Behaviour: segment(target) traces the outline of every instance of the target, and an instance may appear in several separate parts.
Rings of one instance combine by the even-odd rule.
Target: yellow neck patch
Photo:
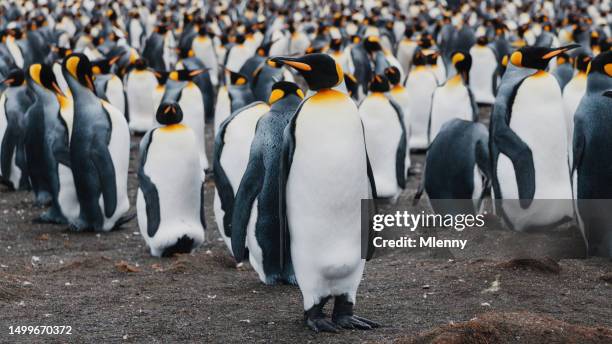
[[[165,132],[181,131],[187,128],[184,125],[180,124],[171,124],[173,125],[168,125],[160,128],[159,130]]]
[[[35,64],[31,65],[29,70],[30,76],[37,84],[42,85],[40,78],[40,72],[42,68],[41,64]]]
[[[66,61],[66,65],[67,69],[71,75],[75,78],[78,78],[77,73],[77,68],[80,61],[79,57],[75,56],[72,56]]]

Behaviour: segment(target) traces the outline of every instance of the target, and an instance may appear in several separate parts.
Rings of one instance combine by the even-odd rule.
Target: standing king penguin
[[[587,241],[590,255],[612,257],[612,229],[610,229],[610,199],[612,199],[612,158],[609,153],[612,143],[612,115],[611,111],[612,107],[612,51],[608,51],[595,57],[591,63],[589,68],[586,92],[579,105],[574,117],[573,162],[572,170],[577,190],[578,207],[578,213]]]
[[[8,186],[12,189],[23,189],[29,187],[24,144],[24,118],[31,101],[28,95],[23,71],[19,69],[14,69],[3,82],[9,86],[0,97],[0,181]]]
[[[571,217],[573,212],[571,202],[558,201],[553,208],[550,202],[534,201],[543,199],[562,200],[571,200],[572,196],[568,164],[568,142],[560,87],[555,77],[545,71],[550,60],[558,55],[576,47],[576,44],[558,48],[524,47],[511,54],[510,61],[514,71],[507,70],[499,90],[491,119],[490,132],[490,147],[492,159],[493,190],[495,199],[499,200],[496,206],[496,210],[510,227],[519,231],[523,231],[555,225]]]
[[[363,100],[359,106],[359,113],[364,127],[367,150],[376,184],[378,198],[388,198],[395,202],[404,188],[406,183],[405,157],[407,153],[406,132],[402,110],[398,104],[385,95],[390,89],[388,80],[385,76],[376,74],[370,83],[369,93]]]
[[[261,281],[267,284],[287,283],[296,284],[292,264],[285,264],[281,270],[280,236],[279,199],[279,184],[280,162],[284,130],[304,96],[302,91],[295,83],[280,81],[273,86],[269,101],[271,107],[269,112],[259,119],[251,147],[249,159],[247,166],[235,196],[234,209],[232,216],[232,248],[234,255],[239,263],[244,255],[245,242],[249,249],[249,261],[258,274]],[[283,252],[285,256],[291,252]]]
[[[411,132],[409,146],[411,150],[423,150],[427,149],[428,143],[428,128],[432,96],[438,85],[436,77],[432,71],[426,67],[426,57],[421,50],[417,50],[414,55],[413,59],[412,68],[407,78],[406,84],[406,88],[409,92],[411,116]]]
[[[124,216],[130,208],[127,192],[127,184],[130,142],[130,135],[126,120],[122,113],[107,102],[100,99],[94,94],[94,86],[92,78],[92,67],[88,58],[82,54],[72,54],[63,61],[63,73],[69,86],[74,102],[74,117],[72,134],[70,142],[70,153],[73,175],[80,206],[80,214],[78,220],[71,224],[71,228],[78,230],[110,231],[131,218]]]
[[[327,54],[310,54],[299,58],[277,57],[270,59],[273,63],[286,65],[295,68],[303,76],[314,95],[303,101],[285,130],[281,163],[281,209],[282,243],[283,247],[289,246],[297,281],[303,296],[305,324],[314,331],[336,332],[338,327],[366,329],[379,326],[374,322],[352,314],[357,292],[362,276],[365,262],[361,255],[361,236],[360,229],[361,199],[376,197],[375,184],[365,145],[364,131],[357,106],[348,95],[331,89],[343,81],[342,68]],[[327,301],[334,297],[334,306],[331,322],[326,318],[323,309]],[[369,242],[366,257],[370,258],[373,253],[373,245]]]
[[[161,103],[155,117],[162,127],[151,130],[143,138],[140,144],[140,164],[138,172],[139,186],[137,200],[137,212],[140,231],[153,256],[170,256],[176,253],[188,253],[200,246],[204,239],[205,222],[204,211],[204,174],[200,166],[198,140],[192,129],[181,124],[183,113],[178,103]]]

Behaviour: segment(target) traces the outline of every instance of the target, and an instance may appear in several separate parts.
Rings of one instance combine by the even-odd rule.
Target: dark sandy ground
[[[314,334],[302,325],[302,303],[299,289],[291,286],[266,286],[260,283],[253,271],[237,271],[218,235],[212,213],[213,184],[211,180],[206,187],[207,243],[194,254],[165,259],[150,257],[134,220],[115,232],[103,234],[70,232],[64,227],[31,223],[44,210],[33,206],[31,194],[0,189],[0,342],[232,342],[304,342],[501,343],[612,343],[612,261],[602,259],[564,259],[559,261],[509,262],[493,259],[430,259],[413,255],[407,250],[399,250],[375,258],[368,263],[358,294],[356,313],[384,324],[382,328],[371,331],[343,331],[339,334]],[[71,336],[9,335],[10,325],[69,325],[73,328]],[[414,176],[399,202],[408,205],[418,185],[419,176]],[[133,149],[130,177],[130,192],[133,201],[136,188],[135,164],[137,152]],[[414,156],[415,163],[423,162],[423,156]]]

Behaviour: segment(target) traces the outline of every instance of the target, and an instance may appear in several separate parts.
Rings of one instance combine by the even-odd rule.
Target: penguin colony
[[[214,216],[222,238],[239,265],[248,260],[264,284],[297,284],[304,295],[304,323],[314,331],[337,331],[341,328],[372,329],[380,324],[352,313],[365,263],[360,254],[360,199],[377,198],[397,200],[414,172],[409,155],[427,151],[422,184],[414,199],[427,192],[436,211],[480,211],[481,200],[489,195],[498,201],[495,211],[512,230],[526,231],[573,219],[579,223],[590,255],[612,257],[612,229],[596,212],[610,213],[577,200],[612,199],[612,4],[609,0],[461,1],[200,1],[180,0],[102,1],[8,0],[0,4],[0,180],[12,190],[32,190],[36,203],[49,207],[36,221],[67,225],[75,231],[110,232],[136,217],[143,237],[154,257],[190,252],[204,243],[204,181],[212,175],[215,183]],[[130,137],[140,137],[136,214],[130,214],[127,187]],[[434,199],[472,199],[473,209],[436,209]],[[206,125],[214,126],[214,152],[205,152]],[[536,201],[544,199],[568,200],[568,205],[549,209]],[[491,109],[490,123],[479,122],[481,109]],[[323,306],[333,298],[332,317],[326,317]]]

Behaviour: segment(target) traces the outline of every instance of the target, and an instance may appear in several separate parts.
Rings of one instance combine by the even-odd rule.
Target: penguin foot
[[[112,230],[116,230],[119,229],[122,225],[127,223],[131,221],[135,218],[137,214],[135,213],[131,213],[133,214],[128,214],[118,219],[114,226]]]
[[[49,205],[51,203],[52,199],[50,194],[46,192],[41,192],[37,194],[35,198],[34,205],[40,207]]]
[[[47,224],[67,224],[67,220],[61,215],[56,214],[51,208],[50,210],[42,214],[38,217],[33,220],[34,223]]]
[[[298,285],[296,277],[294,274],[293,274],[289,276],[284,278],[284,280],[287,284],[296,286]]]
[[[354,315],[339,315],[332,318],[334,324],[341,328],[348,329],[371,330],[371,329],[380,327],[381,325],[379,323],[369,320],[365,318]]]
[[[305,318],[305,323],[309,328],[317,333],[322,332],[326,332],[335,333],[339,332],[338,329],[333,322],[324,318],[318,319],[313,319],[306,317]]]

